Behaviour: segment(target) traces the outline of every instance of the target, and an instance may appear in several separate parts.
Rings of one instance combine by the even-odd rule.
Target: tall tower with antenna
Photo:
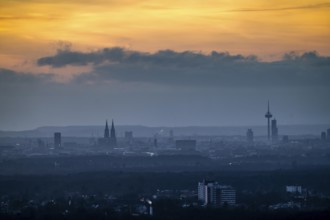
[[[268,102],[268,109],[265,115],[265,118],[267,118],[267,127],[268,131],[267,129],[268,133],[267,131],[268,137],[268,141],[270,141],[270,119],[272,118],[272,114],[270,113],[269,100]]]

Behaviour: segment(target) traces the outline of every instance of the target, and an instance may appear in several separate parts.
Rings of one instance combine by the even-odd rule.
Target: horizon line
[[[267,127],[267,124],[263,124],[245,125],[172,125],[174,126],[166,125],[151,125],[131,124],[115,124],[115,127],[119,126],[120,127],[128,126],[137,127],[159,128],[177,128],[198,127],[214,127],[221,128],[236,127],[234,128],[242,127],[246,128],[251,127],[260,127],[264,126]],[[61,128],[70,127],[86,127],[90,126],[97,127],[104,127],[104,125],[99,124],[101,125],[42,125],[37,127],[17,130],[16,129],[12,130],[8,130],[0,129],[0,132],[20,132],[37,130],[38,129],[48,127],[63,127]],[[315,123],[311,124],[311,123],[290,124],[280,124],[278,125],[279,127],[284,126],[330,126],[330,122],[328,123]]]

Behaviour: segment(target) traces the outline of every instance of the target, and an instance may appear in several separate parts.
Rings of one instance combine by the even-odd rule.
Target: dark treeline
[[[181,219],[292,219],[327,219],[330,214],[330,201],[326,198],[315,201],[309,200],[315,204],[320,203],[325,209],[320,210],[306,209],[269,210],[267,206],[285,201],[289,198],[285,190],[285,185],[300,185],[315,194],[330,195],[330,167],[321,169],[291,170],[261,171],[211,171],[181,172],[151,172],[115,172],[103,171],[65,174],[15,175],[0,175],[0,198],[4,201],[8,201],[8,207],[12,210],[21,210],[17,212],[10,212],[0,211],[0,219],[122,219],[159,219],[164,220]],[[204,208],[194,207],[182,208],[183,201],[176,197],[166,198],[159,198],[154,201],[154,216],[141,215],[137,216],[132,215],[130,206],[139,201],[141,197],[151,198],[159,190],[184,190],[197,191],[197,183],[205,178],[215,180],[222,184],[232,185],[237,191],[237,202],[239,206],[235,208]],[[127,204],[127,210],[115,211],[116,204]],[[95,203],[101,204],[98,210],[90,207]],[[109,196],[114,196],[116,200],[108,200]],[[68,214],[62,214],[65,209],[69,209]],[[68,205],[68,200],[72,200],[73,204]]]
[[[0,213],[0,219],[13,220],[56,220],[60,219],[73,220],[77,219],[82,220],[92,219],[95,220],[138,220],[142,219],[159,220],[201,220],[208,219],[237,220],[241,219],[266,220],[281,220],[285,219],[296,220],[318,220],[329,219],[330,215],[330,210],[316,211],[282,210],[276,211],[266,211],[241,209],[239,208],[234,209],[220,208],[216,209],[212,208],[188,208],[184,209],[177,206],[175,201],[171,200],[160,200],[153,206],[157,212],[154,216],[143,215],[137,216],[131,215],[129,212],[117,213],[112,209],[108,208],[100,210],[91,210],[80,207],[75,209],[69,214],[64,216],[58,211],[60,207],[46,207],[39,209],[29,208],[18,214],[12,214]]]
[[[63,174],[87,172],[109,171],[138,172],[177,172],[188,171],[192,172],[201,171],[216,171],[220,170],[237,171],[243,170],[254,171],[258,170],[262,171],[284,169],[292,169],[296,170],[303,169],[308,169],[318,167],[330,167],[329,157],[320,158],[316,157],[305,158],[305,159],[292,157],[288,158],[282,157],[275,155],[267,155],[255,157],[239,158],[230,158],[219,160],[213,160],[204,156],[194,155],[165,155],[152,157],[138,156],[130,157],[107,155],[82,155],[76,156],[65,155],[61,156],[49,156],[8,159],[4,159],[0,161],[0,175],[30,175],[53,174]]]
[[[322,169],[298,170],[256,171],[221,171],[199,172],[110,172],[104,171],[57,175],[24,175],[0,176],[0,195],[19,193],[25,195],[43,194],[50,196],[66,192],[81,192],[90,194],[101,193],[120,195],[127,193],[152,193],[159,189],[165,189],[178,190],[182,189],[197,190],[197,182],[206,179],[215,180],[223,184],[233,185],[239,191],[247,190],[253,192],[284,192],[286,185],[300,185],[311,190],[315,190],[323,193],[330,194],[330,169]]]

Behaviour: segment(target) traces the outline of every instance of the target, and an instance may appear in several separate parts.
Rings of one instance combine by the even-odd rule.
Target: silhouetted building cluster
[[[325,131],[321,132],[321,140],[324,141],[330,141],[330,128]]]
[[[288,135],[283,135],[282,140],[283,143],[288,143],[289,142],[289,138]]]
[[[302,188],[301,186],[293,185],[289,185],[291,186],[286,186],[286,192],[290,193],[301,194],[302,192]]]
[[[175,144],[176,148],[181,150],[182,151],[194,151],[196,150],[196,146],[197,144],[196,140],[176,140]]]
[[[133,132],[131,131],[126,131],[124,135],[125,139],[129,141],[133,139]]]

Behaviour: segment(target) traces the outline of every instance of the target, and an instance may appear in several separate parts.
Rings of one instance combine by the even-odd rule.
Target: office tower
[[[218,194],[217,196],[218,191],[216,189],[218,185],[216,182],[212,181],[208,181],[204,180],[203,182],[199,182],[198,185],[198,198],[201,202],[202,200],[203,205],[209,205],[218,206],[220,205],[219,196]]]
[[[106,123],[104,131],[104,138],[109,138],[110,137],[109,132],[108,123],[106,119]]]
[[[206,206],[222,206],[226,204],[229,205],[235,205],[236,203],[236,191],[233,187],[229,186],[221,185],[214,181],[210,181],[203,180],[203,181],[198,183],[198,200],[199,200]]]
[[[61,133],[59,132],[55,132],[54,135],[54,148],[60,148],[61,146]]]
[[[172,138],[174,137],[174,133],[172,129],[169,131],[169,135],[171,139]]]
[[[253,143],[254,139],[254,135],[252,129],[248,129],[246,134],[247,142],[252,143]]]
[[[297,193],[301,194],[302,192],[302,186],[292,185],[288,185],[290,186],[286,186],[286,192],[291,193],[297,194]]]
[[[276,119],[272,119],[274,120],[271,120],[271,128],[272,140],[273,142],[277,142],[278,140],[278,130],[277,123]]]
[[[172,128],[169,132],[169,142],[170,144],[173,143],[174,139],[174,134]]]
[[[112,146],[117,146],[117,142],[115,130],[114,123],[113,119],[112,121],[111,130],[110,142]]]
[[[158,147],[158,141],[156,135],[154,138],[153,146],[156,148]]]
[[[267,118],[267,133],[268,141],[270,141],[270,118],[272,118],[272,114],[270,113],[269,102],[268,100],[268,109],[265,115],[265,118]]]
[[[236,191],[233,187],[229,186],[221,186],[219,187],[220,193],[220,204],[223,205],[235,205],[236,203]]]
[[[330,128],[328,129],[327,130],[327,140],[330,141]]]
[[[326,140],[326,132],[322,132],[321,135],[321,140],[324,141]]]

